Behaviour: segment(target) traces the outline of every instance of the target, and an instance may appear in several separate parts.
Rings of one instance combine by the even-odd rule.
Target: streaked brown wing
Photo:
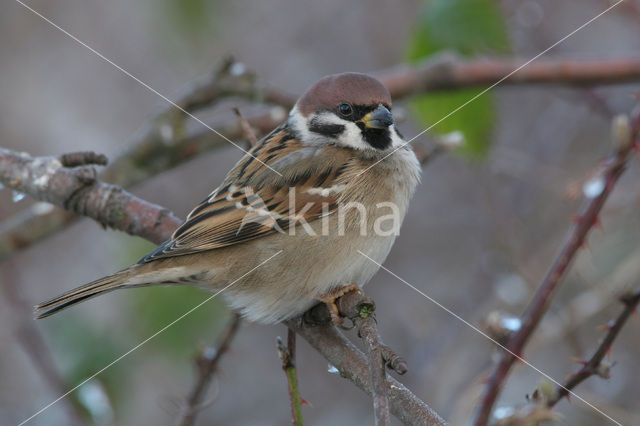
[[[244,156],[229,173],[223,184],[189,214],[185,223],[176,230],[171,238],[138,262],[143,263],[161,258],[176,256],[220,248],[240,243],[295,226],[294,218],[298,217],[308,222],[335,211],[344,196],[344,190],[353,168],[351,157],[345,149],[336,147],[319,148],[303,146],[292,135],[285,126],[275,130]],[[281,177],[254,158],[258,158],[283,175]]]

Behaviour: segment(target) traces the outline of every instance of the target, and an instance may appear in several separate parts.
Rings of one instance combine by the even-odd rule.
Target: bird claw
[[[355,325],[345,326],[344,323],[345,318],[340,315],[339,309],[336,303],[336,300],[345,295],[351,292],[361,292],[360,287],[356,284],[353,283],[343,287],[336,288],[326,293],[320,295],[316,298],[324,303],[328,308],[331,318],[333,324],[344,330],[351,330]]]

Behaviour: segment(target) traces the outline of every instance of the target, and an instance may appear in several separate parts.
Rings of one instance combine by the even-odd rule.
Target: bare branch
[[[196,381],[186,400],[186,405],[183,410],[180,418],[178,424],[182,426],[190,426],[194,424],[202,400],[215,373],[220,360],[229,348],[231,343],[237,332],[242,321],[240,315],[234,313],[231,321],[224,332],[220,340],[215,347],[206,347],[199,356],[196,361],[198,372],[198,376]]]
[[[569,394],[569,392],[585,380],[594,375],[598,375],[608,379],[608,373],[611,366],[603,364],[603,359],[609,352],[620,331],[637,307],[640,302],[640,291],[636,291],[635,293],[623,295],[619,300],[624,304],[624,308],[613,322],[607,325],[608,332],[607,333],[590,359],[584,363],[582,368],[571,376],[563,386],[559,386],[547,402],[547,407],[552,407],[563,398]]]
[[[232,109],[238,118],[248,141],[248,148],[250,148],[257,145],[258,141],[254,132],[249,123],[237,107]]]
[[[0,182],[6,186],[40,200],[57,205],[75,213],[90,217],[103,225],[124,231],[130,234],[140,236],[158,244],[168,239],[173,231],[181,221],[168,210],[147,202],[129,193],[117,186],[105,184],[97,180],[95,168],[87,166],[70,169],[64,167],[56,157],[31,157],[26,154],[19,154],[9,150],[0,148]]]
[[[388,385],[385,366],[386,362],[383,357],[380,340],[374,315],[375,309],[375,304],[371,298],[367,297],[360,291],[349,293],[338,299],[338,308],[343,315],[351,320],[357,329],[359,337],[363,340],[368,360],[375,418],[375,425],[386,426],[390,424],[389,403],[387,392]]]
[[[488,423],[492,408],[516,358],[513,354],[521,356],[525,346],[545,313],[554,294],[571,264],[577,252],[585,243],[588,233],[599,221],[599,215],[608,197],[613,190],[619,178],[624,171],[630,154],[634,145],[640,133],[640,105],[637,104],[632,127],[628,124],[628,120],[614,120],[614,152],[602,164],[597,174],[592,179],[597,185],[598,192],[594,193],[588,200],[562,249],[553,262],[545,277],[521,318],[521,328],[513,334],[506,346],[510,352],[504,351],[498,364],[488,380],[486,389],[479,406],[474,424],[478,426],[484,426]]]
[[[159,148],[154,141],[133,146],[129,153],[112,162],[100,175],[103,180],[118,181],[118,185],[128,187],[135,185],[163,171],[183,163],[204,152],[224,147],[227,143],[207,129],[189,135],[169,145],[163,144],[163,148]],[[58,231],[65,228],[79,218],[67,210],[42,208],[44,206],[34,206],[0,223],[0,261],[7,258],[16,251],[25,248]],[[281,121],[270,113],[248,118],[250,125],[262,135],[274,128]],[[232,139],[241,139],[244,134],[240,123],[232,123],[216,129]]]
[[[449,53],[430,58],[414,66],[404,65],[374,74],[388,87],[394,99],[410,96],[430,91],[450,90],[468,87],[488,86],[497,82],[523,65],[527,61],[514,59],[464,59]],[[574,86],[585,86],[626,83],[640,81],[640,61],[636,58],[610,60],[586,60],[552,59],[538,60],[530,63],[500,83],[502,85],[545,84],[560,84]]]
[[[332,365],[338,369],[341,375],[351,381],[362,390],[371,396],[371,385],[369,369],[365,355],[348,340],[332,325],[309,325],[300,318],[296,318],[285,323],[302,337]],[[433,425],[445,425],[446,423],[438,414],[403,385],[390,376],[387,381],[387,392],[389,399],[391,413],[397,417],[406,424]]]

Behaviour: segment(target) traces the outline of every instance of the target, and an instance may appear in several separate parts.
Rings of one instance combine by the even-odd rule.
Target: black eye
[[[353,112],[353,110],[352,106],[348,103],[342,103],[338,106],[338,110],[341,115],[346,117],[350,116]]]

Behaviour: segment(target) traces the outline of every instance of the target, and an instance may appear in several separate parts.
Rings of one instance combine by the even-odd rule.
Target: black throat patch
[[[366,143],[379,150],[384,150],[390,147],[392,143],[390,132],[389,128],[381,129],[367,128],[361,121],[356,123],[361,130],[364,139]]]

